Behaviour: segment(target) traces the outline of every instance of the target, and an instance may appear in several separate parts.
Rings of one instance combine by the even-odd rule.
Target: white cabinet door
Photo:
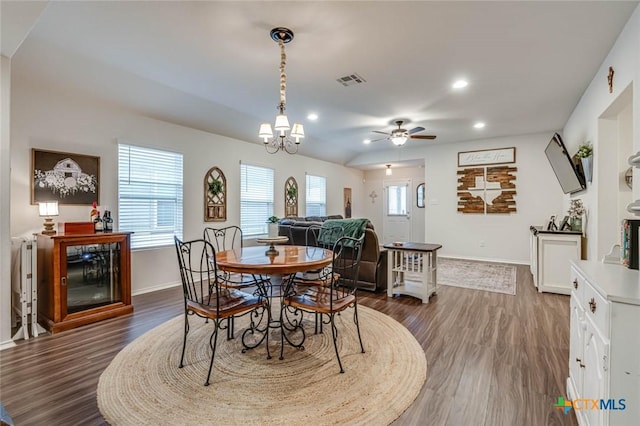
[[[582,307],[576,296],[572,294],[570,301],[570,333],[569,374],[575,390],[580,398],[583,394],[583,390],[584,358],[584,312]]]
[[[531,232],[530,235],[530,270],[532,274],[533,278],[534,285],[537,289],[538,285],[538,281],[537,274],[538,269],[537,262],[538,252],[537,247],[538,243],[538,239],[537,235]]]
[[[582,398],[592,400],[608,399],[608,391],[607,386],[608,380],[608,371],[609,343],[601,337],[590,318],[586,318],[585,323],[584,366],[583,387]],[[588,425],[593,426],[598,426],[605,425],[605,416],[604,410],[596,409],[588,409],[592,407],[584,407],[585,409],[583,413]],[[608,413],[606,417],[608,420]]]

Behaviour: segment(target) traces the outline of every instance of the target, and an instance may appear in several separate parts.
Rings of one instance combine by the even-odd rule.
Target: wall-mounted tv
[[[545,153],[558,180],[562,189],[565,194],[577,192],[586,189],[585,179],[581,172],[573,161],[566,148],[559,134],[555,133],[545,150]]]

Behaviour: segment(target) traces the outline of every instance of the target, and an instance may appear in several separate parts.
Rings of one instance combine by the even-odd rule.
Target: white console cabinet
[[[618,426],[637,426],[640,422],[640,275],[637,270],[628,269],[623,266],[592,261],[571,260],[571,278],[569,376],[567,380],[567,397],[574,402],[574,411],[580,425],[597,426],[603,425]],[[597,400],[598,409],[594,409],[591,400]]]
[[[569,261],[574,260],[580,260],[582,252],[582,233],[575,232],[544,231],[534,227],[530,237],[530,267],[534,284],[539,292],[549,292],[569,295],[571,291],[570,268]]]

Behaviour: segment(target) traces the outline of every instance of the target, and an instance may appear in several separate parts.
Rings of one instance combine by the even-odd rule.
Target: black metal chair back
[[[216,251],[222,251],[236,249],[241,249],[243,246],[243,234],[241,228],[237,226],[229,226],[221,228],[205,227],[203,238],[214,246]]]
[[[219,313],[219,308],[216,304],[217,297],[212,299],[211,295],[219,295],[219,289],[217,283],[217,266],[215,258],[215,250],[213,246],[210,242],[204,240],[182,241],[174,237],[182,282],[185,301],[185,306],[189,302],[205,306],[214,306]]]
[[[357,288],[360,264],[363,248],[364,235],[358,239],[345,236],[338,239],[333,246],[333,256],[332,267],[334,279],[332,283],[332,290],[334,288],[336,299],[348,294],[352,294]]]
[[[315,224],[308,227],[305,234],[305,245],[307,246],[320,247],[328,249],[332,249],[336,241],[338,241],[344,234],[344,228],[339,225],[332,225],[328,224],[318,225]]]

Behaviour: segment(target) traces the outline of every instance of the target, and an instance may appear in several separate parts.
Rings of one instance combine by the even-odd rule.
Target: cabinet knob
[[[591,298],[591,300],[589,302],[590,309],[592,313],[595,313],[596,309],[596,303],[594,298]]]
[[[67,278],[65,277],[61,277],[61,286],[66,286],[67,284]]]
[[[577,278],[573,280],[573,285],[575,289],[578,289],[578,282]]]

